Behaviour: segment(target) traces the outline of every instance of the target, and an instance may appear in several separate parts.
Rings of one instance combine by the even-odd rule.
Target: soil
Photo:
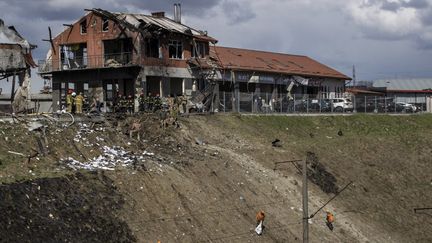
[[[180,128],[172,126],[163,129],[157,115],[148,114],[133,117],[109,118],[102,122],[82,121],[64,130],[55,128],[47,124],[46,139],[37,131],[29,132],[25,124],[0,123],[0,181],[1,211],[8,213],[1,219],[0,237],[5,242],[123,242],[259,242],[300,242],[302,237],[302,218],[301,175],[293,164],[281,164],[275,169],[275,162],[300,159],[308,160],[309,194],[309,211],[314,212],[351,180],[355,182],[309,221],[309,242],[432,242],[432,220],[428,215],[412,213],[414,207],[428,207],[432,201],[430,158],[432,150],[428,145],[432,139],[432,116],[408,116],[294,117],[221,115],[180,117]],[[101,155],[103,146],[120,146],[138,160],[130,165],[119,164],[114,170],[74,170],[62,160],[70,157],[83,163]],[[260,209],[266,213],[265,230],[261,237],[255,234],[255,215]],[[331,211],[335,216],[334,231],[330,231],[325,224],[325,211]],[[130,139],[129,128],[136,122],[141,123],[140,140],[135,133]],[[45,148],[49,151],[44,156],[41,152],[29,159],[30,155]],[[280,140],[281,146],[271,146],[276,137]],[[22,153],[18,155],[7,151]]]
[[[0,236],[1,242],[137,242],[126,222],[119,220],[116,216],[117,211],[122,208],[124,201],[122,197],[116,190],[112,181],[102,173],[76,174],[60,178],[44,178],[9,184],[0,185],[0,207],[2,211]]]

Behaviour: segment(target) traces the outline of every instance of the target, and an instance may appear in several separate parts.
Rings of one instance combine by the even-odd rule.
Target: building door
[[[181,78],[170,78],[170,95],[173,97],[177,96],[181,96],[183,93],[183,79]]]

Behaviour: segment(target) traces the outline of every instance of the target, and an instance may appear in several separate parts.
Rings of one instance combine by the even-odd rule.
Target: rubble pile
[[[122,147],[118,146],[108,147],[110,146],[102,146],[102,154],[89,160],[85,162],[81,162],[71,157],[66,158],[61,160],[60,162],[75,170],[83,169],[88,170],[115,170],[115,168],[120,166],[123,167],[133,166],[135,167],[139,164],[143,164],[145,160],[145,156],[154,156],[154,153],[152,153],[145,151],[141,154],[137,155],[132,152],[126,150]]]

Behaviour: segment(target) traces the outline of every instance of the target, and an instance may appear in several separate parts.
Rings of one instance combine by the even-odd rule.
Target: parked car
[[[392,112],[411,113],[416,112],[417,108],[415,105],[404,102],[397,102],[395,103],[393,102],[388,104],[388,111],[391,112]]]
[[[334,99],[329,99],[331,105],[334,112],[353,111],[353,104],[350,99],[346,98],[332,98]]]
[[[402,112],[416,112],[417,108],[415,105],[409,103],[403,102],[396,102],[396,106],[399,107],[397,106],[401,107]]]

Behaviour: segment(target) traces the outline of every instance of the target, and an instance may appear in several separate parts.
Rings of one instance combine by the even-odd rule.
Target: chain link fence
[[[221,92],[219,96],[219,112],[263,113],[414,113],[426,111],[426,103],[429,95],[422,95],[414,97],[400,96],[371,96],[328,98],[314,98],[307,95],[292,95],[272,93],[244,93],[240,92],[238,96],[231,92]]]

